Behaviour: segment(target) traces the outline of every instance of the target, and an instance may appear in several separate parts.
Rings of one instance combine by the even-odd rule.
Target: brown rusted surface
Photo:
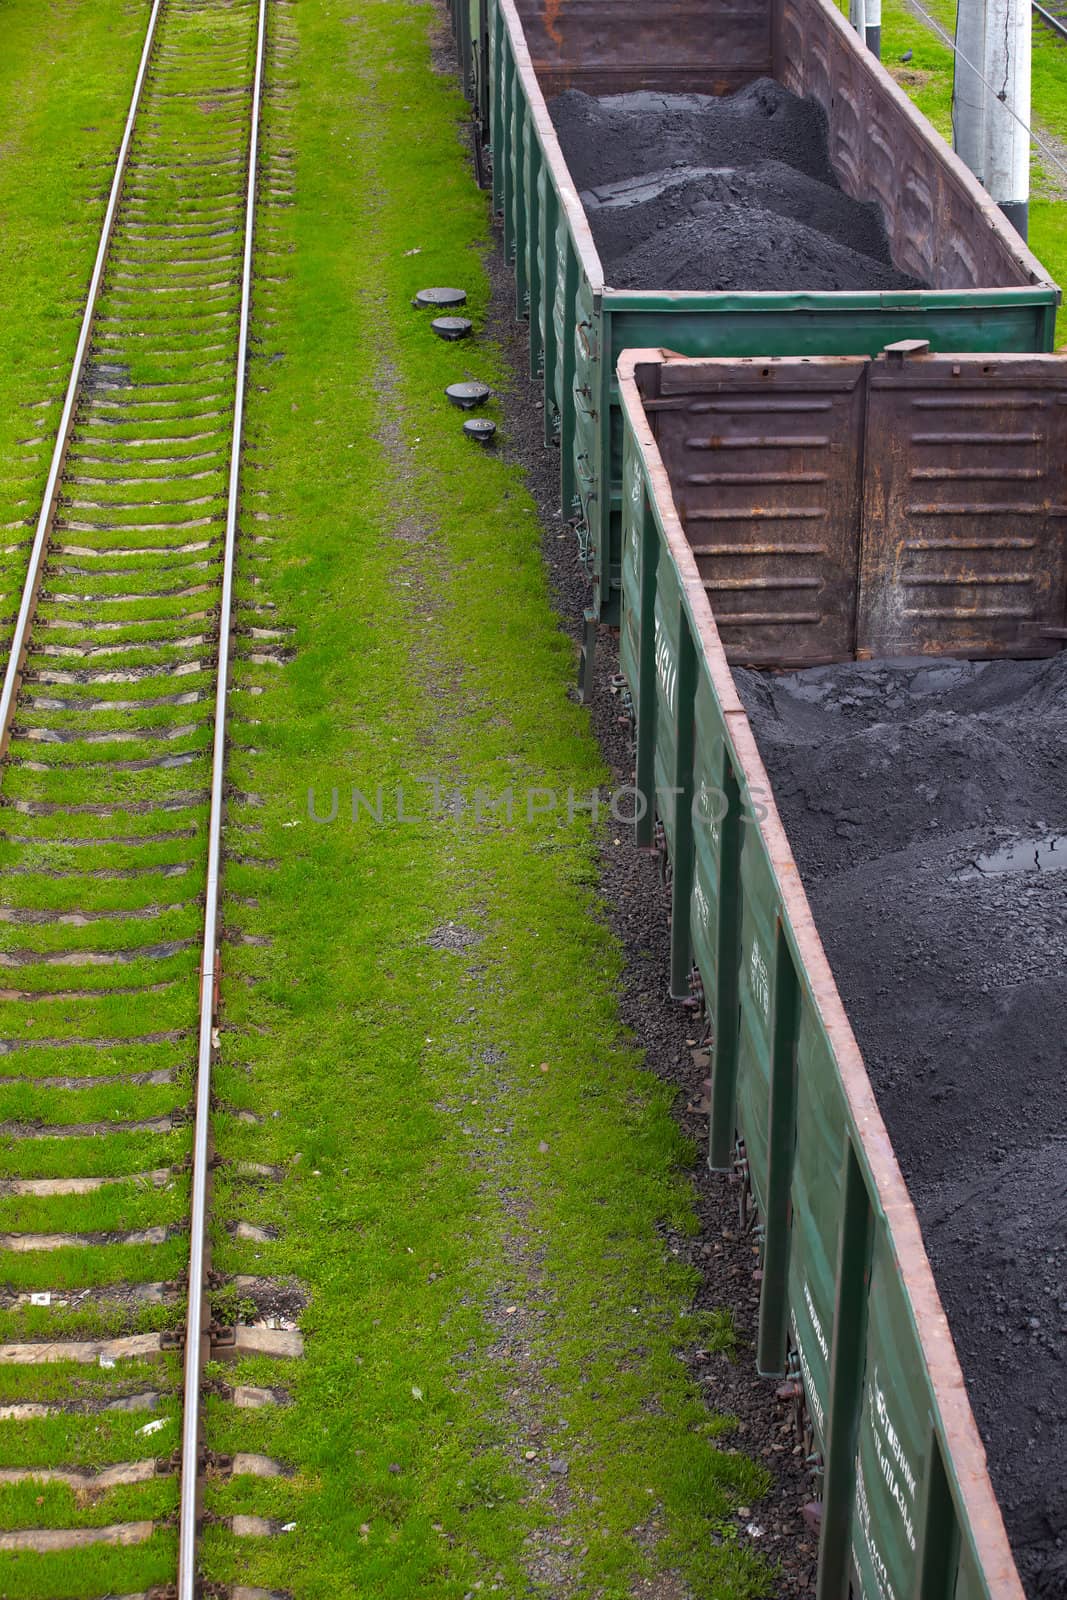
[[[854,198],[877,201],[884,215],[895,265],[942,290],[1047,282],[1047,275],[979,183],[915,109],[903,91],[864,48],[844,17],[825,0],[775,0],[774,39],[774,76],[795,94],[815,96],[828,113],[830,156],[844,191]]]
[[[715,94],[731,93],[753,78],[771,73],[771,0],[664,0],[651,7],[632,4],[632,0],[518,0],[518,10],[544,92],[550,96],[572,87],[593,94],[618,93],[643,88],[696,91]]]
[[[661,367],[658,399],[649,402],[653,426],[681,522],[689,540],[724,643],[732,659],[765,664],[800,663],[848,658],[854,653],[856,576],[858,560],[866,357],[819,359],[675,361]]]
[[[1054,630],[1063,626],[1067,573],[1067,361],[1063,356],[895,355],[892,349],[873,363],[869,375],[859,630],[862,654],[876,656],[936,652],[969,656],[1052,654],[1060,647]]]
[[[660,524],[678,571],[694,635],[726,719],[743,789],[766,798],[767,814],[759,825],[810,991],[834,1053],[849,1114],[861,1142],[860,1153],[876,1212],[882,1216],[911,1309],[964,1522],[971,1528],[979,1566],[997,1600],[1023,1600],[1023,1593],[999,1508],[988,1476],[985,1452],[968,1399],[959,1362],[922,1239],[918,1220],[818,932],[750,725],[739,698],[707,594],[673,501],[669,478],[643,407],[634,369],[662,358],[662,351],[628,351],[620,358],[618,373],[621,405],[643,453]]]
[[[922,342],[909,341],[877,357],[680,358],[640,364],[634,378],[728,659],[743,664],[788,666],[872,656],[943,655],[1026,657],[1053,654],[1060,648],[1067,615],[1067,357],[928,355]]]

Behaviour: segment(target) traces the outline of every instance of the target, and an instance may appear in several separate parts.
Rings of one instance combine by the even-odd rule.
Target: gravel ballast
[[[1067,1003],[1067,651],[1047,661],[868,663],[820,668],[780,677],[735,671],[822,937],[919,1216],[1017,1559],[1030,1595],[1046,1600],[1067,1597],[1067,1076],[1064,1072]]]
[[[758,79],[730,97],[649,92],[595,97],[571,89],[548,103],[565,158],[578,188],[609,283],[618,288],[708,291],[915,289],[923,285],[892,266],[883,218],[876,204],[853,200],[841,191],[829,160],[825,113],[815,100],[798,98],[772,79]]]

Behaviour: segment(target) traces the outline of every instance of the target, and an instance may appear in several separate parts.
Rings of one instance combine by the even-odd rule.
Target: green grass
[[[225,952],[222,1093],[271,1112],[255,1127],[217,1119],[221,1154],[279,1164],[288,1176],[255,1192],[223,1171],[215,1187],[219,1270],[291,1273],[309,1289],[305,1359],[273,1370],[293,1394],[285,1412],[212,1409],[211,1444],[279,1454],[297,1473],[293,1481],[216,1484],[209,1500],[220,1516],[241,1509],[297,1522],[296,1536],[235,1546],[219,1523],[206,1531],[207,1575],[318,1597],[551,1593],[623,1598],[644,1577],[675,1570],[696,1593],[735,1598],[769,1592],[774,1582],[735,1514],[765,1490],[764,1470],[730,1447],[730,1422],[711,1413],[685,1373],[684,1351],[712,1338],[732,1350],[730,1319],[692,1314],[693,1278],[665,1246],[662,1228],[695,1229],[686,1171],[695,1158],[669,1117],[670,1098],[620,1031],[616,999],[621,957],[597,907],[594,839],[587,819],[504,817],[426,817],[419,779],[433,773],[468,796],[536,785],[583,795],[605,779],[584,712],[568,698],[574,655],[550,614],[533,505],[517,472],[468,445],[441,391],[466,369],[500,382],[503,359],[483,335],[459,353],[435,341],[409,299],[425,283],[463,283],[478,326],[486,308],[486,214],[458,137],[459,93],[429,72],[427,5],[323,3],[290,12],[298,39],[292,104],[267,118],[267,154],[296,149],[295,205],[263,212],[259,243],[272,323],[252,370],[245,505],[269,513],[269,547],[245,547],[237,587],[243,600],[273,602],[297,652],[284,671],[242,664],[235,673],[234,736],[231,782],[264,798],[258,809],[230,808],[229,848],[279,863],[273,871],[227,869],[226,889],[259,902],[226,908],[227,925],[271,938],[269,951],[239,944]],[[350,785],[369,793],[402,784],[418,822],[349,820]],[[222,1225],[242,1214],[279,1230],[269,1247],[236,1243]],[[458,952],[430,948],[427,935],[449,920],[471,928],[478,941]],[[342,791],[338,821],[319,826],[308,818],[308,789]]]
[[[941,135],[951,144],[952,52],[948,45],[900,0],[883,0],[882,61]],[[1032,161],[1029,245],[1057,283],[1067,282],[1067,198],[1067,172],[1048,160],[1035,148]],[[1039,136],[1049,135],[1067,144],[1067,49],[1035,23],[1033,56],[1032,101],[1035,126]],[[955,9],[950,0],[924,0],[924,6],[951,36],[954,29]],[[1067,311],[1061,308],[1057,318],[1056,337],[1059,345],[1067,344]],[[899,59],[908,49],[914,53],[905,67]],[[1060,149],[1060,160],[1067,162],[1067,149]]]
[[[36,518],[106,201],[110,168],[121,137],[145,22],[143,6],[106,0],[3,0],[0,60],[0,271],[5,315],[0,320],[0,526],[0,547],[19,542],[19,531],[7,525]],[[6,640],[26,554],[0,557],[0,638]]]
[[[214,695],[220,496],[231,428],[240,229],[218,237],[208,251],[176,249],[158,230],[196,205],[210,221],[240,222],[247,104],[213,99],[228,84],[243,92],[251,75],[256,7],[245,4],[163,9],[157,68],[148,82],[94,337],[109,367],[80,407],[4,783],[0,1030],[0,1171],[17,1176],[120,1175],[178,1164],[190,1146],[184,1114],[192,1098],[211,699]],[[50,1291],[49,1306],[7,1301],[0,1315],[0,1341],[83,1339],[176,1327],[185,1320],[181,1281],[188,1259],[188,1178],[176,1172],[166,1187],[127,1182],[89,1194],[0,1199],[0,1265],[7,1294]],[[48,390],[62,392],[77,325],[77,299],[55,311],[65,281],[49,238],[78,236],[85,198],[71,150],[90,160],[95,144],[66,126],[62,73],[32,119],[21,105],[0,158],[0,198],[18,213],[12,239],[27,246],[5,381],[24,349],[46,364]],[[128,1518],[166,1520],[147,1545],[126,1551],[84,1550],[56,1559],[14,1554],[0,1558],[0,1593],[33,1597],[135,1592],[174,1578],[174,1476],[85,1498],[62,1486],[0,1485],[0,1527],[90,1526]],[[101,49],[127,96],[148,12],[141,2],[120,12],[82,0],[46,12],[9,0],[4,21],[93,80]],[[30,1454],[25,1465],[79,1465],[121,1436],[139,1460],[161,1448],[112,1417],[75,1427],[74,1460]],[[58,409],[54,401],[32,413],[42,438],[32,454],[15,458],[28,505],[39,495]],[[61,1365],[58,1373],[30,1368],[23,1393],[85,1393],[89,1375]],[[246,1080],[218,1083],[220,1116],[253,1099]],[[125,1292],[156,1280],[171,1285],[167,1303],[155,1306]],[[57,1249],[17,1250],[24,1234],[73,1235]],[[17,1456],[23,1423],[0,1423],[0,1455]],[[36,1425],[38,1450],[60,1442],[61,1423],[50,1417]],[[31,106],[37,86],[26,45],[17,61]],[[178,1114],[176,1131],[132,1131],[140,1121]],[[106,192],[113,132],[91,175]],[[17,586],[26,550],[14,540],[6,575]],[[100,1376],[123,1389],[132,1365],[122,1360]],[[163,1242],[131,1241],[130,1232],[163,1228]],[[166,164],[176,148],[188,163],[171,177]],[[164,1073],[161,1084],[133,1081],[150,1070]],[[161,869],[190,868],[172,881]]]

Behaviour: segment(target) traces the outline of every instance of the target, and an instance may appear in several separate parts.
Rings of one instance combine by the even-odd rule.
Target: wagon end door
[[[862,476],[866,357],[766,358],[666,362],[660,370],[660,395],[646,403],[671,482],[675,502],[730,660],[746,664],[804,665],[849,658],[854,651],[856,575]]]
[[[857,653],[863,657],[933,654],[1041,656],[1055,653],[1063,645],[1067,586],[1067,360],[1058,356],[930,355],[918,340],[891,347],[871,365],[868,387],[867,443],[857,625]]]

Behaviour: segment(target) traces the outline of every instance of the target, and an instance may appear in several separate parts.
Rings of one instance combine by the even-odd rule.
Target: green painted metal
[[[757,1361],[761,1372],[799,1374],[822,1508],[817,1599],[1022,1600],[1020,1589],[916,1220],[817,935],[745,714],[733,684],[697,567],[684,535],[634,375],[652,353],[624,361],[619,386],[624,418],[621,562],[621,659],[636,718],[636,782],[648,807],[638,837],[647,841],[653,811],[661,823],[672,868],[672,988],[679,993],[691,960],[699,972],[713,1038],[710,1161],[726,1169],[738,1140],[762,1249]]]
[[[621,590],[622,436],[615,371],[622,350],[659,347],[690,355],[875,354],[889,343],[911,338],[927,339],[934,350],[1051,351],[1058,292],[1048,281],[1020,288],[954,289],[891,293],[691,293],[618,291],[607,285],[586,221],[555,137],[513,0],[479,0],[488,7],[486,63],[495,209],[502,216],[505,252],[515,263],[519,315],[529,317],[532,371],[544,370],[546,438],[561,445],[562,502],[565,516],[576,519],[594,592],[594,609],[604,621],[618,622]],[[550,261],[553,225],[556,265]]]
[[[764,1375],[784,1374],[788,1348],[788,1282],[792,1227],[791,1192],[796,1143],[796,1103],[800,1009],[798,978],[784,930],[779,926],[775,953],[771,1068],[768,1115],[769,1133],[765,1242],[757,1344],[757,1369]]]

